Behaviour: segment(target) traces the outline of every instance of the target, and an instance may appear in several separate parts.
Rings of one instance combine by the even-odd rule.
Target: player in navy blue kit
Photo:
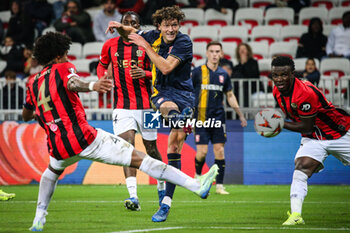
[[[107,30],[111,32],[116,28],[121,35],[129,38],[131,42],[144,48],[147,54],[153,63],[152,70],[152,75],[153,93],[151,99],[154,106],[161,112],[162,116],[166,118],[172,123],[176,123],[182,120],[186,120],[192,116],[194,103],[194,98],[192,81],[190,75],[191,71],[192,51],[192,42],[188,35],[183,34],[179,32],[180,22],[184,19],[184,15],[177,5],[172,7],[166,7],[156,11],[152,16],[153,24],[159,29],[146,32],[139,31],[136,35],[134,28],[125,26],[115,21],[110,22]],[[169,164],[177,168],[181,169],[181,152],[183,144],[187,134],[191,132],[191,127],[178,127],[172,127],[169,137],[167,153]],[[157,222],[162,222],[166,220],[170,209],[173,195],[176,186],[167,182],[165,196],[157,213],[153,215],[152,221]]]
[[[223,181],[225,170],[224,144],[226,140],[225,113],[223,103],[224,94],[226,95],[228,103],[237,113],[241,122],[241,126],[243,127],[247,126],[247,122],[239,107],[236,97],[233,93],[230,78],[227,73],[223,68],[219,67],[220,55],[222,51],[222,45],[218,42],[212,42],[208,43],[206,52],[207,58],[207,63],[199,67],[196,67],[192,72],[192,79],[196,97],[195,102],[195,114],[196,120],[201,122],[210,121],[209,125],[214,127],[205,127],[205,123],[203,127],[198,127],[199,124],[196,124],[195,133],[195,140],[197,147],[197,152],[195,160],[196,173],[197,177],[201,175],[202,170],[208,150],[208,144],[210,140],[213,145],[213,149],[215,157],[215,164],[217,164],[219,168],[219,174],[216,179],[216,193],[221,194],[230,194],[223,188]],[[221,124],[213,124],[213,122],[220,122]]]

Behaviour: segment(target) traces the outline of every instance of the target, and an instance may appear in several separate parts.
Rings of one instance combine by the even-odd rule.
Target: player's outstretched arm
[[[305,118],[300,117],[301,121],[299,122],[293,122],[285,121],[284,125],[284,129],[285,128],[292,131],[299,132],[305,134],[311,134],[313,131],[314,124],[315,120],[315,116],[311,117]]]
[[[113,81],[107,78],[107,74],[105,74],[102,78],[95,82],[94,81],[90,82],[87,82],[83,80],[76,76],[71,77],[68,82],[67,85],[68,90],[78,92],[85,92],[96,91],[101,93],[105,93],[109,91],[113,88]]]
[[[121,36],[125,39],[128,40],[128,35],[132,33],[137,31],[136,29],[130,26],[127,26],[120,23],[116,21],[110,21],[108,25],[108,27],[105,32],[107,34],[109,32],[114,34],[115,28]]]
[[[148,42],[141,36],[135,33],[133,33],[128,36],[131,42],[135,44],[144,48],[148,56],[152,62],[162,73],[163,75],[167,75],[171,72],[180,64],[180,60],[172,56],[168,56],[167,59],[165,59],[156,53]]]
[[[240,122],[241,120],[241,125],[242,127],[246,127],[247,126],[247,122],[243,114],[240,109],[238,102],[235,96],[232,91],[230,91],[226,92],[226,94],[227,100],[229,104],[235,111],[239,116]]]

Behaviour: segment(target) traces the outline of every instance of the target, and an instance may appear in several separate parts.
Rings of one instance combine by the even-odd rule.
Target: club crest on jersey
[[[223,75],[219,75],[219,81],[220,83],[224,83],[224,76]]]
[[[196,134],[195,140],[197,141],[195,142],[199,142],[200,140],[200,135]]]
[[[119,55],[119,53],[117,52],[113,55],[118,57]]]
[[[169,49],[168,54],[170,54],[172,50],[173,46],[170,46]]]
[[[297,104],[295,103],[291,103],[291,107],[294,109],[297,109]]]
[[[136,53],[137,57],[141,57],[143,55],[143,51],[141,50],[137,50]]]

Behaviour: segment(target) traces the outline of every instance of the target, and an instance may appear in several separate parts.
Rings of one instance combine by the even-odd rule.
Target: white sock
[[[166,189],[165,182],[166,181],[158,180],[157,181],[157,190],[162,191],[160,190],[165,190]]]
[[[170,208],[171,206],[172,200],[169,196],[165,196],[162,201],[162,203],[168,205]]]
[[[134,197],[134,198],[138,198],[137,195],[137,184],[136,177],[130,176],[132,177],[128,177],[125,179],[126,183],[127,189],[131,198]]]
[[[142,171],[156,179],[163,180],[165,180],[174,184],[177,185],[181,186],[193,192],[198,191],[200,188],[200,184],[198,180],[194,179],[177,169],[158,160],[154,159],[147,155],[146,155],[138,169]]]
[[[56,174],[47,168],[44,172],[41,177],[39,188],[38,200],[37,205],[36,213],[34,221],[38,220],[45,214],[46,216],[47,212],[46,211],[50,202],[52,196],[57,184],[57,182],[59,175]]]
[[[293,180],[291,186],[290,192],[291,206],[291,211],[292,213],[296,212],[301,214],[302,212],[302,205],[305,197],[306,197],[308,189],[307,185],[307,181],[308,177],[305,173],[299,170],[295,170],[293,174]]]

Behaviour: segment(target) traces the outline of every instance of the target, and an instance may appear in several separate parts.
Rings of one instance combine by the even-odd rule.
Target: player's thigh
[[[304,137],[303,137],[301,141],[301,144],[297,152],[295,157],[295,161],[299,158],[304,157],[308,157],[313,159],[319,162],[320,166],[313,172],[318,172],[322,170],[324,167],[323,163],[324,161],[327,157],[328,156],[326,148],[327,146],[327,141],[323,140],[317,140]]]
[[[143,116],[143,112],[146,111],[151,111],[151,109],[146,109],[148,110],[134,110],[133,114],[134,116],[135,121],[137,125],[137,130],[141,135],[143,139],[149,141],[153,141],[157,140],[157,129],[148,128],[144,128],[143,125],[144,125],[143,122],[144,121]]]
[[[137,131],[137,124],[133,116],[132,111],[133,110],[121,109],[114,109],[113,112],[112,116],[113,122],[113,130],[115,135],[119,135],[129,130],[133,130]]]
[[[338,139],[334,140],[329,140],[328,153],[331,154],[339,160],[345,165],[350,165],[350,129],[345,135]]]
[[[130,166],[131,161],[131,157],[134,147],[129,143],[123,139],[119,137],[100,129],[99,129],[95,140],[84,150],[78,155],[82,158],[88,159],[108,164],[118,165],[125,166]]]
[[[77,156],[73,156],[69,158],[62,160],[58,160],[55,158],[51,156],[50,157],[50,163],[49,163],[52,168],[57,171],[61,171],[65,169],[67,167],[81,160],[81,157]]]

